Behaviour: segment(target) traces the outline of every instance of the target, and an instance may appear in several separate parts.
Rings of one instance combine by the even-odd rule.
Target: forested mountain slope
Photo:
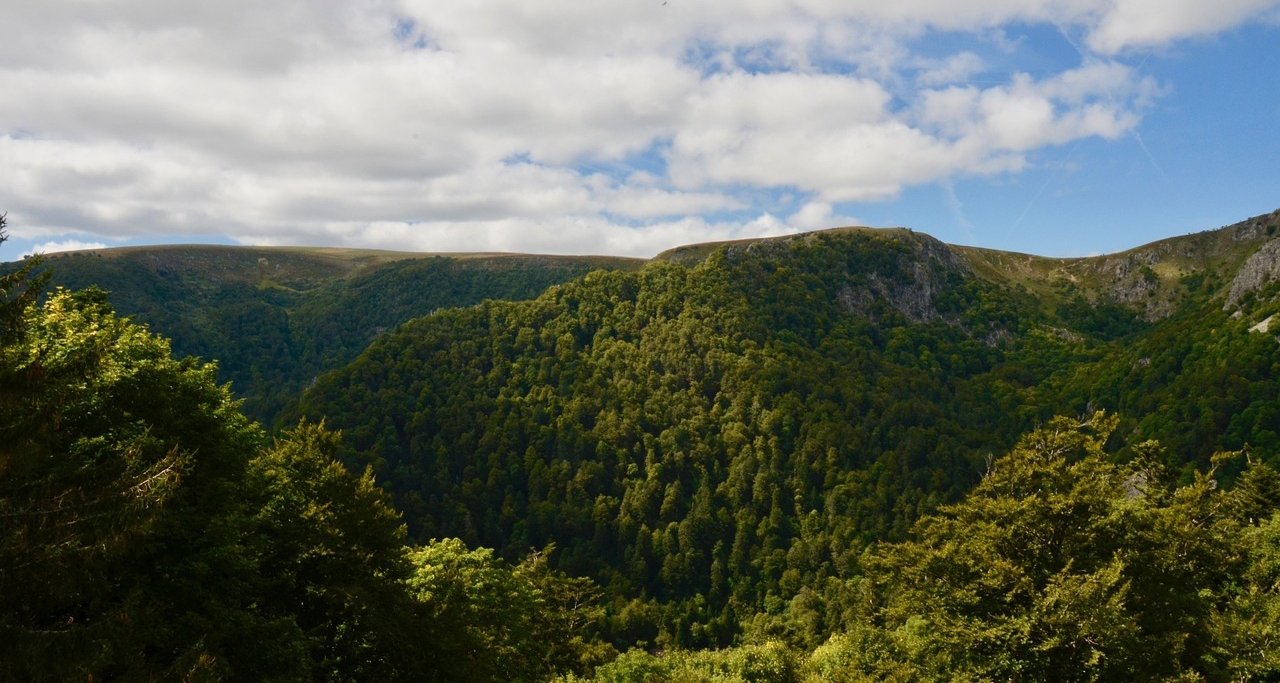
[[[443,255],[326,248],[274,248],[215,246],[165,246],[105,249],[52,255],[44,262],[53,284],[79,290],[94,284],[108,291],[113,308],[172,340],[174,354],[218,361],[221,381],[231,381],[249,416],[269,422],[317,375],[351,361],[375,336],[408,320],[444,308],[474,304],[486,299],[518,299],[535,297],[551,284],[571,279],[597,268],[636,268],[642,262],[625,258],[534,256],[507,254],[461,254]]]
[[[17,680],[341,680],[780,683],[903,680],[1274,680],[1280,673],[1280,495],[1276,435],[1280,245],[1276,215],[1099,259],[1062,260],[952,247],[915,232],[852,229],[676,250],[638,270],[600,270],[555,286],[530,302],[491,301],[437,312],[383,334],[348,367],[320,378],[301,407],[347,433],[305,421],[272,437],[243,416],[212,365],[172,357],[167,341],[114,314],[101,290],[45,292],[34,261],[0,276],[0,637],[0,677]],[[305,293],[307,268],[299,267],[292,280]]]
[[[1267,258],[1279,216],[1272,214],[1232,227],[1094,259],[1050,259],[948,246],[918,232],[848,229],[674,250],[635,272],[597,272],[552,288],[532,302],[497,302],[438,312],[383,336],[347,368],[321,378],[303,400],[302,412],[344,429],[350,464],[372,464],[419,538],[457,536],[514,557],[554,541],[558,568],[596,578],[614,599],[608,631],[616,641],[702,645],[730,643],[743,629],[773,629],[782,613],[804,612],[810,638],[823,638],[838,619],[821,605],[845,604],[836,594],[870,540],[900,538],[919,515],[966,493],[1018,435],[1056,415],[1111,408],[1125,417],[1118,432],[1131,442],[1155,436],[1174,446],[1163,457],[1186,477],[1216,450],[1251,445],[1255,457],[1274,462],[1280,355],[1274,336],[1249,330],[1277,309]]]
[[[538,554],[513,567],[483,549],[470,550],[454,540],[407,547],[401,517],[369,474],[352,474],[331,457],[339,437],[316,424],[300,424],[272,438],[242,414],[211,364],[171,357],[167,341],[113,314],[100,290],[53,292],[37,305],[40,280],[27,269],[0,276],[0,681],[542,681],[557,673],[582,672],[613,653],[607,645],[583,639],[598,610],[591,582],[554,573]]]

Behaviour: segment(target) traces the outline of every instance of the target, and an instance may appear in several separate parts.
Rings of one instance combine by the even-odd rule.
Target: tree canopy
[[[1111,309],[1044,310],[1026,292],[991,287],[921,238],[854,232],[720,250],[692,265],[659,261],[636,273],[597,272],[526,302],[492,302],[433,314],[383,337],[344,372],[321,378],[303,406],[323,422],[301,421],[273,436],[247,418],[212,364],[173,355],[169,342],[114,312],[101,289],[54,290],[39,300],[40,282],[29,267],[4,275],[0,345],[0,678],[21,680],[834,681],[891,680],[1273,680],[1280,676],[1280,493],[1273,420],[1278,344],[1250,330],[1251,318],[1273,310],[1280,285],[1260,291],[1237,320],[1206,296],[1192,296],[1166,321],[1151,326]],[[1124,418],[1096,406],[1141,409]]]
[[[506,680],[516,673],[538,681],[556,671],[583,671],[609,652],[590,635],[597,594],[591,584],[550,570],[542,553],[515,567],[450,540],[420,548],[407,547],[401,518],[370,473],[352,474],[333,458],[340,435],[305,421],[273,440],[240,413],[226,386],[217,385],[214,365],[172,358],[167,341],[114,314],[99,290],[55,291],[38,305],[28,296],[0,351],[0,654],[0,677],[9,680],[143,679],[188,680]],[[473,565],[479,557],[480,573],[453,574],[451,568]]]
[[[1133,459],[1120,465],[1104,447],[1119,420],[1101,413],[1081,419],[1056,418],[1024,436],[1008,454],[994,460],[980,483],[964,499],[920,518],[905,541],[873,545],[862,560],[862,570],[847,580],[848,621],[829,641],[806,654],[768,640],[720,652],[670,652],[660,657],[636,650],[597,670],[594,681],[642,683],[655,680],[813,682],[956,680],[1060,681],[1264,681],[1280,676],[1280,562],[1280,477],[1270,466],[1250,460],[1233,488],[1219,486],[1214,471],[1199,473],[1193,482],[1177,486],[1161,466],[1157,443],[1138,444]],[[1245,455],[1223,453],[1218,462]]]

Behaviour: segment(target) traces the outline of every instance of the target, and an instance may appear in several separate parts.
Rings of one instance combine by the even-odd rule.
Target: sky
[[[0,262],[34,251],[165,243],[347,246],[420,251],[497,251],[648,256],[680,244],[781,234],[846,225],[906,226],[954,243],[1057,256],[1110,253],[1171,236],[1217,227],[1280,208],[1280,0],[573,0],[221,0],[45,0],[0,3],[0,212],[7,212],[9,241],[0,246]]]

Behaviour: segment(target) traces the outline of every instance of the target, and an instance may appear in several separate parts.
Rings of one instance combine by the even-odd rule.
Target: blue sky
[[[936,0],[755,0],[750,3],[655,1],[372,0],[356,5],[336,0],[186,4],[154,0],[110,3],[5,3],[0,18],[12,36],[0,48],[0,176],[0,210],[9,212],[10,241],[0,247],[0,261],[34,250],[150,243],[307,244],[435,251],[649,254],[683,243],[780,234],[842,225],[909,226],[950,242],[1051,255],[1100,254],[1241,220],[1280,207],[1280,68],[1280,0],[984,0],[961,4]]]
[[[1038,151],[1031,169],[998,179],[961,179],[953,185],[963,210],[953,211],[945,189],[934,184],[909,190],[897,201],[852,209],[870,222],[934,226],[933,233],[948,241],[1051,255],[1081,255],[1118,251],[1166,237],[1213,228],[1280,208],[1280,88],[1269,74],[1280,73],[1280,34],[1274,26],[1252,25],[1209,38],[1125,57],[1165,88],[1132,131],[1115,141],[1091,138]]]

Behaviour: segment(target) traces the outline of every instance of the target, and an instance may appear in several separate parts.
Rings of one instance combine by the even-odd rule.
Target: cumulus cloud
[[[1100,19],[1088,34],[1089,45],[1100,52],[1115,53],[1128,48],[1161,45],[1184,37],[1210,35],[1239,24],[1251,18],[1275,11],[1280,4],[1275,0],[1221,0],[1211,3],[1194,0],[1123,0],[1101,15]]]
[[[713,221],[697,216],[649,222],[641,229],[611,221],[603,217],[580,217],[547,219],[506,218],[489,221],[361,222],[317,224],[314,235],[323,237],[326,244],[402,250],[449,252],[501,252],[579,254],[607,254],[625,256],[648,257],[674,246],[695,243],[792,234],[801,230],[765,212],[746,221]],[[264,245],[291,244],[291,240],[277,232],[247,233],[240,238],[244,243]]]
[[[917,76],[916,80],[919,85],[926,87],[936,87],[966,81],[978,74],[985,68],[985,61],[978,55],[969,51],[962,51],[931,65]]]
[[[867,223],[861,219],[851,216],[836,213],[832,205],[828,203],[819,201],[810,201],[803,205],[787,218],[787,224],[797,229],[808,231],[834,227],[863,226]]]
[[[727,239],[844,222],[831,205],[892,198],[909,186],[974,175],[1017,172],[1037,150],[1089,137],[1114,139],[1135,128],[1161,88],[1122,60],[1126,50],[1208,35],[1275,12],[1280,0],[1225,0],[1210,7],[1190,0],[992,0],[959,4],[942,0],[755,0],[749,3],[401,0],[174,3],[163,0],[123,0],[110,3],[3,3],[0,20],[8,29],[0,51],[0,145],[0,203],[17,238],[50,240],[73,234],[113,239],[141,235],[224,234],[241,241],[370,245],[390,248],[645,253],[697,239]],[[1001,35],[1012,25],[1054,23],[1084,37],[1081,64],[975,83],[989,65],[971,44],[924,58],[914,47],[934,32],[974,36]],[[800,198],[801,209],[760,199],[780,192]]]

